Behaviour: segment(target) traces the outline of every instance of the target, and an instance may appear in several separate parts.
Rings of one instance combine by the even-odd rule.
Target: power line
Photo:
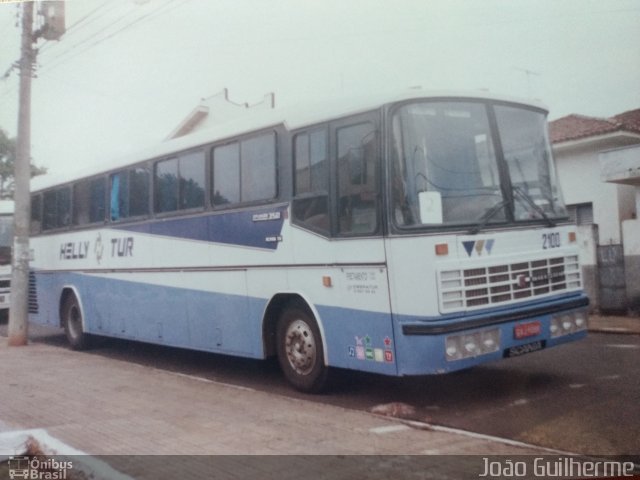
[[[6,81],[9,77],[12,71],[18,67],[17,63],[14,63],[9,67],[0,79],[1,80]]]
[[[110,3],[108,0],[104,0],[106,1],[100,5],[80,19],[73,24],[68,27],[67,30],[68,31],[75,29],[76,31],[82,27],[78,27],[78,25],[80,25],[98,11]],[[87,24],[91,23],[91,21],[90,20]]]
[[[81,47],[101,33],[115,25],[127,17],[129,13],[125,13],[127,14],[122,15],[116,19],[111,23],[99,29],[98,31],[94,32],[88,37],[78,43],[75,44],[52,58],[49,59],[49,61],[54,61],[63,57],[67,56],[77,48]],[[74,57],[73,53],[70,54]],[[82,50],[83,53],[86,50]]]
[[[98,45],[120,33],[127,30],[132,27],[141,23],[146,19],[152,19],[171,10],[166,8],[177,0],[168,0],[163,6],[156,10],[148,13],[137,18],[131,22],[112,32],[102,37],[87,45],[87,42],[96,37],[101,33],[120,22],[124,18],[129,15],[127,14],[120,17],[110,24],[95,32],[89,37],[57,56],[52,60],[62,59],[56,63],[50,64],[45,66],[42,72],[46,74],[47,72],[56,68],[70,60],[88,51]],[[86,48],[72,52],[75,48],[86,46]]]
[[[113,7],[105,12],[101,14],[107,13],[118,6],[112,3],[107,0],[83,17],[67,28],[63,39],[66,41],[61,44],[63,45],[67,42],[70,36],[73,36],[88,25],[92,24],[96,20],[103,17],[99,16],[95,16],[97,12],[107,5]],[[53,47],[61,45],[59,42],[53,42],[47,41],[39,50],[40,53],[47,51]]]
[[[66,29],[65,36],[66,40],[69,36],[70,32],[73,34],[90,24],[99,17],[95,17],[96,13],[108,5],[113,5],[113,3],[109,3],[108,0],[92,10]],[[54,46],[59,45],[59,42],[54,42],[47,40],[44,44],[37,49],[37,53],[41,54],[46,51],[48,51]],[[15,62],[0,79],[5,80],[8,78],[8,74],[15,68]]]
[[[46,75],[61,65],[81,54],[110,39],[122,32],[139,25],[147,22],[172,11],[188,2],[188,0],[168,0],[162,6],[144,15],[140,16],[131,22],[108,34],[98,39],[99,34],[119,23],[129,14],[122,15],[112,22],[97,31],[92,32],[89,36],[57,55],[52,60],[60,59],[57,63],[47,65],[40,71],[40,75]],[[82,24],[98,11],[109,3],[105,2],[94,9],[71,26],[68,31],[77,26],[86,26],[96,19],[95,16],[90,20]],[[0,95],[0,102],[6,97],[7,101],[14,92],[15,94],[16,86],[11,86],[4,93]],[[6,71],[6,77],[14,69],[15,65],[13,65]],[[88,41],[97,38],[93,43],[87,45]],[[76,52],[76,49],[84,46],[87,47]],[[44,45],[53,45],[49,43]]]

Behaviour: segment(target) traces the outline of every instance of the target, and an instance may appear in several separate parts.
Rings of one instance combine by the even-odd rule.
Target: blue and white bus
[[[14,200],[0,200],[0,317],[7,317],[10,306],[10,300],[12,269],[13,226],[14,208]]]
[[[320,109],[273,110],[172,140],[135,156],[58,183],[49,176],[32,180],[32,213],[30,317],[33,322],[64,327],[72,349],[85,349],[91,336],[108,336],[260,359],[276,355],[287,379],[301,391],[319,391],[332,367],[400,376],[445,373],[562,344],[586,336],[588,300],[582,288],[575,227],[569,222],[558,185],[546,128],[546,109],[539,104],[484,94],[411,93],[323,105]]]

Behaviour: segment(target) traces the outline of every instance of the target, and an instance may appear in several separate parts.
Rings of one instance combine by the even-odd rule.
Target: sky
[[[541,100],[550,110],[550,120],[573,113],[605,118],[640,106],[640,0],[124,0],[68,0],[65,5],[67,31],[60,41],[38,41],[37,75],[32,86],[32,156],[34,163],[60,175],[70,174],[160,142],[204,99],[228,87],[232,101],[256,103],[267,93],[274,92],[277,106],[316,104],[327,97],[398,91],[417,86],[437,90],[490,91],[494,93]],[[0,76],[19,58],[20,29],[15,26],[19,3],[0,3]],[[17,129],[18,77],[14,70],[0,84],[0,127],[13,137]]]

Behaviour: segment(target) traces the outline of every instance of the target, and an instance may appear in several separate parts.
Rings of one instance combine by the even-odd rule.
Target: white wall
[[[554,155],[556,160],[558,176],[566,204],[593,203],[594,223],[599,226],[599,234],[600,244],[621,244],[621,233],[620,224],[621,220],[618,196],[619,185],[602,182],[600,174],[600,167],[598,150],[590,149],[555,150]]]
[[[621,220],[624,221],[640,217],[640,202],[638,201],[640,193],[640,145],[634,145],[607,151],[600,153],[599,156],[601,171],[601,178],[607,182],[615,182],[620,185],[618,192],[618,200],[620,207],[620,212]]]
[[[600,157],[601,175],[604,181],[634,184],[640,185],[640,145],[632,145],[601,152],[599,156]]]
[[[628,302],[628,307],[631,313],[640,314],[640,220],[628,220],[623,223],[624,247],[625,269],[626,295]]]
[[[590,299],[590,310],[594,311],[599,309],[600,303],[597,257],[598,233],[598,229],[597,225],[583,225],[577,227],[578,240],[580,263],[582,267],[582,275],[583,287]]]

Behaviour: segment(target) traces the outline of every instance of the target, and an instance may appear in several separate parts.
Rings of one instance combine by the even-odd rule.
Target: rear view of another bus
[[[8,313],[10,302],[10,287],[12,271],[12,254],[13,232],[13,222],[14,204],[13,200],[0,200],[0,316],[5,317]]]

